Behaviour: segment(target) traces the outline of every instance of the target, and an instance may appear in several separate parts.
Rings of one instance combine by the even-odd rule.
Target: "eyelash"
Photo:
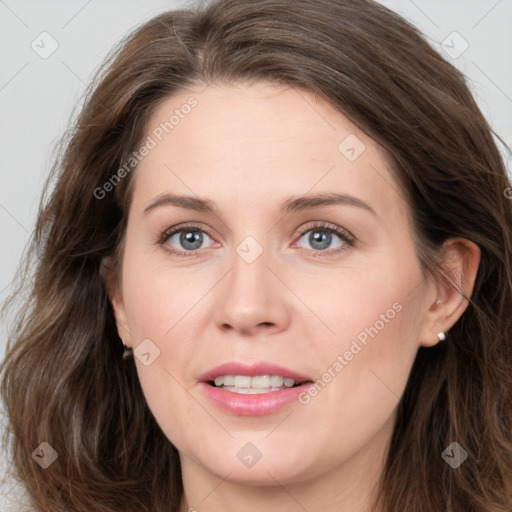
[[[306,233],[316,230],[336,234],[346,245],[342,247],[323,251],[311,249],[305,249],[309,252],[312,252],[312,257],[325,257],[334,256],[345,251],[349,248],[354,246],[355,238],[349,232],[342,228],[333,224],[320,221],[299,230],[299,237],[297,241]],[[197,231],[205,233],[213,239],[211,235],[199,225],[192,223],[184,223],[170,228],[163,232],[157,241],[157,245],[163,247],[168,253],[178,257],[197,257],[202,249],[198,249],[191,251],[179,251],[164,245],[173,235],[182,231]]]

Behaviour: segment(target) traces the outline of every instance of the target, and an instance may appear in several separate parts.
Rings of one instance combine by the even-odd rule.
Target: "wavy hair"
[[[124,360],[101,268],[102,257],[111,256],[119,263],[134,169],[99,200],[97,190],[112,178],[141,145],[149,117],[165,99],[194,85],[216,82],[267,81],[305,89],[325,99],[384,148],[410,208],[421,267],[434,275],[443,275],[437,261],[443,241],[455,236],[476,242],[482,255],[471,301],[444,344],[419,350],[402,398],[375,505],[386,511],[511,512],[512,504],[512,201],[506,197],[511,185],[491,129],[476,104],[462,74],[440,56],[411,24],[381,5],[368,0],[216,0],[200,7],[167,12],[149,20],[123,40],[96,74],[74,123],[64,138],[47,184],[15,297],[24,297],[12,328],[1,372],[1,391],[9,422],[7,438],[15,476],[22,481],[37,512],[91,511],[100,512],[179,510],[182,486],[178,452],[161,431],[146,404],[133,362]],[[43,471],[31,458],[32,451],[45,440],[58,452],[58,460]],[[445,463],[440,453],[455,440],[470,454],[457,470]]]

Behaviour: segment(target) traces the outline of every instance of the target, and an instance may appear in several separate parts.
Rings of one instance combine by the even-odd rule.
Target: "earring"
[[[443,332],[439,332],[438,335],[439,341],[441,341],[441,342],[446,340],[446,334]]]
[[[124,348],[124,351],[122,357],[124,359],[128,359],[132,357],[133,355],[133,351],[132,347],[127,347],[125,344],[123,340],[121,340]]]

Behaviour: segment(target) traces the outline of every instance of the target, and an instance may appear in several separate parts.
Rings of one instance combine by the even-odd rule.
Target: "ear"
[[[441,275],[434,281],[433,292],[429,298],[430,302],[421,333],[420,344],[426,347],[431,347],[439,342],[438,333],[446,333],[459,319],[469,304],[463,294],[469,299],[472,294],[481,256],[480,248],[469,240],[456,237],[446,241],[442,249],[442,259],[440,263],[442,271]]]
[[[124,305],[121,282],[119,277],[114,270],[112,257],[108,256],[102,258],[100,269],[100,274],[104,281],[109,299],[113,309],[116,324],[119,337],[127,347],[131,347],[131,337],[127,319],[126,311]]]

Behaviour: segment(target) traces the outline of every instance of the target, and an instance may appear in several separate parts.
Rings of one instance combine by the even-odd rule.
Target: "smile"
[[[245,394],[261,394],[280,391],[281,390],[290,388],[301,385],[292,378],[283,377],[279,375],[260,375],[256,376],[234,375],[227,375],[225,376],[217,376],[214,380],[209,382],[212,386],[234,393]]]

